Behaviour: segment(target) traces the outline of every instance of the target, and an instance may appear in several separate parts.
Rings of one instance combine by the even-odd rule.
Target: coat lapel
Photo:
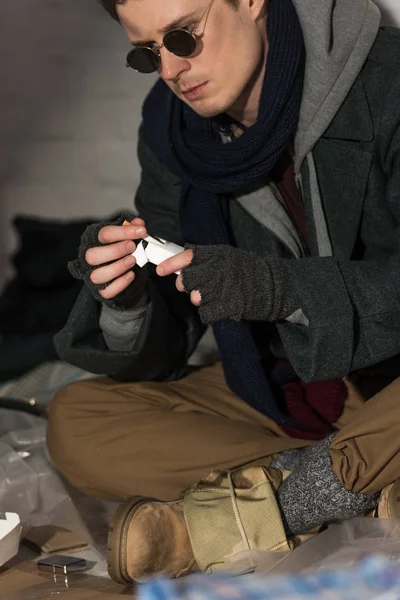
[[[321,196],[334,256],[339,259],[346,259],[351,256],[357,237],[373,157],[372,150],[374,134],[371,116],[361,76],[356,81],[344,103],[322,138],[318,142],[313,150]],[[306,212],[308,214],[311,198],[307,198],[305,194]],[[315,249],[315,244],[313,240],[310,245]],[[305,190],[310,189],[306,185]]]

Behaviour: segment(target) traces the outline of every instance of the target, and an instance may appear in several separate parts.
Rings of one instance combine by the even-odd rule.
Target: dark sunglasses
[[[199,24],[197,26],[172,29],[164,35],[162,45],[140,46],[133,49],[128,53],[126,61],[126,66],[131,68],[140,73],[151,73],[157,71],[161,64],[161,58],[160,49],[164,47],[170,52],[179,57],[188,57],[194,54],[196,50],[199,37],[195,32]],[[211,0],[201,18],[199,22],[200,23],[208,12],[215,0]]]

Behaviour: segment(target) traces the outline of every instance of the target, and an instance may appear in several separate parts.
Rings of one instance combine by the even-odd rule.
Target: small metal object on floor
[[[37,564],[33,561],[29,561],[20,564],[10,569],[0,573],[0,580],[1,600],[52,600],[56,597],[63,598],[67,600],[117,600],[123,596],[134,598],[133,588],[124,588],[115,584],[107,578],[92,576],[81,571],[77,571],[72,573],[56,572],[51,571],[47,573],[38,570]]]
[[[72,573],[83,571],[88,567],[85,559],[62,555],[57,555],[45,558],[42,558],[37,561],[37,566],[39,571],[48,573],[68,575]]]

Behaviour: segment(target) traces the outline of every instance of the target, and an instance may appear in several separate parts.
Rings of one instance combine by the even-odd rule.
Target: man
[[[83,236],[78,258],[70,270],[86,284],[68,322],[56,341],[60,357],[93,372],[110,376],[72,385],[57,395],[51,407],[48,442],[52,458],[69,480],[89,493],[126,499],[118,509],[110,533],[110,575],[124,584],[156,573],[176,577],[198,569],[209,571],[226,567],[238,549],[292,549],[301,535],[334,518],[351,518],[376,508],[381,489],[379,516],[398,514],[399,431],[400,290],[398,236],[400,213],[400,33],[394,29],[379,30],[379,12],[369,0],[172,0],[166,4],[153,0],[103,0],[104,7],[119,21],[133,46],[127,64],[142,73],[158,71],[160,78],[144,103],[138,153],[144,173],[135,201],[140,216],[123,226],[124,216],[111,223],[91,226]],[[184,251],[155,268],[138,269],[131,254],[146,232],[186,246]],[[191,369],[189,362],[207,325],[211,325],[221,361],[207,367]]]

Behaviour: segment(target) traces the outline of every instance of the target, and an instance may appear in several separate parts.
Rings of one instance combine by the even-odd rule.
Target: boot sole
[[[117,583],[126,586],[131,585],[135,582],[129,575],[127,569],[127,560],[126,562],[127,553],[126,549],[127,543],[127,537],[130,523],[134,515],[141,506],[150,502],[157,502],[155,498],[137,496],[128,498],[119,505],[113,518],[109,530],[107,546],[108,553],[107,558],[108,572],[111,579]]]

